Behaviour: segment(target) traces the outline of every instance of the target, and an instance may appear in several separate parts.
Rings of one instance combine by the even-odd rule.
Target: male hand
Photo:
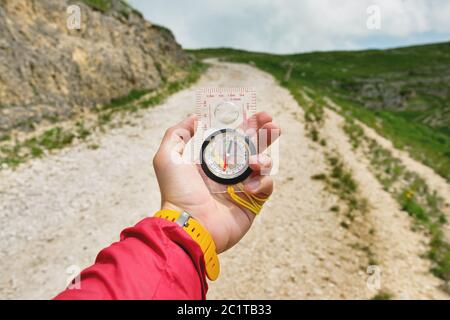
[[[188,212],[206,228],[213,237],[218,253],[225,251],[237,243],[249,229],[255,217],[253,213],[234,202],[228,194],[211,194],[198,170],[197,166],[193,163],[186,163],[182,158],[184,147],[194,134],[195,116],[191,116],[167,130],[158,151],[155,156],[153,162],[161,193],[162,209],[169,209]],[[261,175],[261,171],[268,172],[271,166],[271,160],[267,156],[257,155],[257,161],[251,161],[250,167],[253,171],[251,175],[244,183],[245,190],[250,193],[260,198],[267,198],[273,193],[273,181],[271,177],[266,175]],[[280,130],[278,126],[272,122],[272,118],[266,112],[256,113],[257,127],[258,131],[263,129],[267,136],[268,146],[272,141],[271,130]]]

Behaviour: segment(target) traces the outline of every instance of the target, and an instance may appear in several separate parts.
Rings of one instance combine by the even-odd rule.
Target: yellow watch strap
[[[205,266],[206,270],[206,274],[209,279],[213,281],[217,279],[219,275],[220,271],[220,266],[218,258],[216,251],[216,247],[211,235],[209,233],[198,221],[189,216],[188,220],[184,223],[183,228],[200,247],[204,255]],[[161,218],[173,222],[177,222],[180,217],[183,213],[178,211],[166,209],[162,209],[155,214],[155,217]]]

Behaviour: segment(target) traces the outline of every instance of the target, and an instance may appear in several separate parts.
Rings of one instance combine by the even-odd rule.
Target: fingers
[[[272,161],[270,157],[264,154],[261,154],[250,157],[250,168],[254,171],[250,177],[244,184],[244,189],[251,194],[257,198],[261,199],[265,199],[269,198],[273,191],[273,179],[269,176],[272,165]]]
[[[162,144],[169,143],[179,143],[180,139],[186,144],[194,134],[195,128],[196,116],[194,115],[187,118],[175,125],[169,128],[166,132],[163,139]],[[262,129],[262,137],[258,137],[261,139],[264,138],[267,142],[266,148],[279,136],[280,132],[279,126],[272,122],[272,117],[265,112],[260,112],[255,114],[257,126],[258,131]]]
[[[272,161],[270,157],[264,154],[259,154],[250,158],[250,167],[253,171],[253,173],[250,177],[244,184],[244,189],[259,198],[268,198],[271,194],[273,190],[273,179],[269,175],[272,165]]]
[[[255,114],[257,126],[258,136],[258,142],[259,152],[263,151],[268,147],[280,136],[281,132],[280,127],[276,124],[272,122],[272,117],[268,113],[264,112],[260,112]]]
[[[177,129],[182,129],[188,131],[191,138],[194,135],[195,129],[196,116],[195,115],[191,115],[174,126]]]
[[[163,139],[163,143],[181,138],[186,143],[194,134],[195,128],[195,124],[196,116],[193,115],[183,120],[177,124],[167,129]]]
[[[153,160],[153,164],[155,168],[165,168],[169,163],[176,164],[183,164],[182,156],[186,143],[190,140],[194,133],[196,117],[194,116],[190,116],[182,121],[166,130],[165,134],[163,138],[160,146]]]
[[[195,127],[196,116],[190,116],[177,124],[169,128],[166,132],[164,136],[161,144],[161,148],[167,149],[173,151],[174,149],[177,153],[182,154],[186,143],[190,140],[193,135],[194,135]]]
[[[258,154],[260,155],[254,155],[250,157],[249,161],[249,165],[253,172],[260,175],[267,175],[269,174],[272,167],[272,160],[268,155],[262,154]]]
[[[268,176],[264,176],[256,175],[252,177],[244,184],[244,186],[245,190],[259,198],[267,198],[272,194],[273,190],[273,181],[272,177]]]
[[[259,112],[255,114],[257,126],[257,129],[260,129],[263,125],[267,123],[272,122],[273,119],[272,118],[268,113],[264,112]]]
[[[259,140],[260,142],[263,138],[266,142],[265,146],[262,142],[259,143],[260,147],[259,153],[263,151],[268,147],[280,136],[281,132],[281,130],[279,126],[272,122],[268,122],[270,123],[265,123],[259,130],[258,137],[259,135]]]

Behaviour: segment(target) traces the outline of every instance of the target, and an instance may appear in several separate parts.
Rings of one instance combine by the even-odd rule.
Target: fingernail
[[[259,162],[258,157],[258,155],[251,155],[249,158],[249,163],[251,164],[255,164],[259,163],[258,160]]]
[[[259,177],[257,177],[250,180],[246,183],[246,187],[251,191],[253,191],[257,190],[260,184],[260,180]]]
[[[266,155],[262,154],[260,155],[258,160],[261,166],[266,167],[270,165],[271,159]]]

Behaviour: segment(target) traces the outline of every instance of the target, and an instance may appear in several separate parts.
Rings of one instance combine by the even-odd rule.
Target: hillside
[[[67,28],[67,6],[75,1],[61,0],[20,0],[14,1],[0,0],[0,141],[5,140],[9,132],[14,129],[29,131],[41,122],[53,123],[70,117],[84,108],[93,109],[97,104],[106,103],[115,98],[126,96],[132,91],[157,89],[163,86],[166,82],[179,79],[186,75],[186,70],[190,64],[190,60],[169,30],[146,21],[138,12],[129,7],[122,0],[88,0],[75,2],[81,7],[81,30],[71,30]]]
[[[415,158],[431,167],[446,179],[450,179],[450,72],[450,43],[437,44],[396,49],[340,52],[318,52],[289,55],[274,55],[229,49],[208,49],[191,51],[200,58],[209,57],[220,57],[225,60],[250,63],[272,74],[297,97],[301,99],[298,92],[299,88],[306,87],[314,91],[313,96],[319,98],[326,95],[338,102],[353,116],[374,128],[380,133],[392,140],[395,146],[407,150]]]

